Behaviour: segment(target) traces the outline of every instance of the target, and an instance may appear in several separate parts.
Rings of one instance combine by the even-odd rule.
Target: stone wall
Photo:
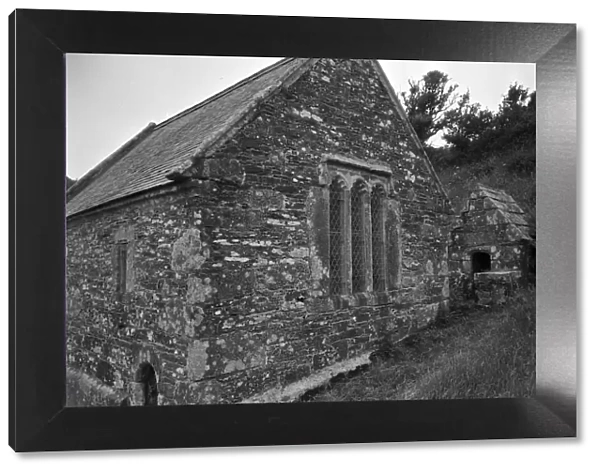
[[[365,356],[385,337],[400,338],[428,323],[449,304],[448,257],[449,205],[406,127],[401,123],[389,94],[368,62],[320,60],[314,67],[255,111],[255,118],[219,149],[195,162],[197,178],[74,217],[68,220],[67,277],[68,309],[68,364],[127,397],[139,365],[146,360],[155,368],[159,391],[159,404],[237,402],[321,373],[327,367]],[[331,173],[373,179],[384,168],[389,189],[385,199],[386,291],[330,296],[329,259],[329,185]],[[127,247],[125,294],[119,294],[116,243]]]
[[[483,305],[502,305],[506,303],[510,297],[520,285],[521,271],[495,271],[493,272],[483,272],[474,274],[474,295],[478,304]]]
[[[504,192],[479,185],[469,195],[460,214],[455,220],[454,228],[451,233],[451,241],[449,251],[449,261],[451,277],[451,301],[458,303],[467,299],[479,299],[486,304],[490,302],[493,294],[497,294],[499,299],[504,299],[508,288],[516,283],[525,285],[531,272],[535,267],[535,261],[530,260],[532,254],[531,249],[535,244],[524,217],[524,213],[512,198]],[[473,256],[479,252],[489,255],[490,265],[485,272],[490,272],[489,276],[478,274],[473,266]],[[495,280],[498,284],[497,291],[491,290]]]

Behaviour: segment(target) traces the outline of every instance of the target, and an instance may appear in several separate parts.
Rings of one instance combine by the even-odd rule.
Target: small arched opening
[[[486,272],[491,270],[491,257],[489,253],[485,252],[474,252],[472,255],[472,271],[474,274],[477,273]]]
[[[152,365],[148,362],[142,362],[136,371],[134,381],[141,387],[142,397],[142,406],[156,406],[158,403],[158,386],[156,373]]]

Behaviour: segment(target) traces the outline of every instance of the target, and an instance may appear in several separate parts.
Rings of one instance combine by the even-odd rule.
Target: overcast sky
[[[281,58],[270,58],[162,56],[68,54],[66,59],[67,79],[67,176],[79,178],[151,122],[158,123],[228,87]],[[471,100],[495,111],[511,83],[517,82],[535,91],[535,64],[402,61],[381,61],[381,64],[396,92],[408,89],[408,78],[419,79],[429,71],[436,69],[447,73],[453,81],[459,84],[459,92],[471,91]]]

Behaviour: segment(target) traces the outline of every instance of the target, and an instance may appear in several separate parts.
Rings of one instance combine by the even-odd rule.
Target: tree
[[[442,138],[460,153],[466,153],[472,148],[474,144],[480,142],[493,126],[494,120],[494,114],[487,109],[483,109],[480,103],[471,103],[470,94],[468,90],[460,99],[457,107],[447,112],[445,118],[445,133]]]
[[[419,139],[424,143],[446,126],[446,114],[455,104],[458,97],[456,90],[459,84],[450,84],[450,79],[446,73],[435,70],[427,73],[418,81],[409,80],[409,90],[401,94],[408,117]]]
[[[447,112],[445,116],[445,132],[443,138],[450,145],[451,159],[465,162],[481,160],[485,157],[502,155],[506,156],[504,165],[513,170],[521,172],[533,172],[535,167],[536,115],[536,94],[516,83],[510,86],[496,113],[483,108],[477,103],[471,103],[469,91],[461,97],[457,107]]]
[[[529,90],[516,83],[511,85],[500,106],[495,121],[495,127],[498,133],[500,140],[499,145],[509,145],[521,147],[535,146],[536,128],[536,99],[535,92],[530,94]]]

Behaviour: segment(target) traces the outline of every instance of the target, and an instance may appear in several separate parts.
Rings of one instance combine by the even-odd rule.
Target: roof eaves
[[[158,124],[151,123],[76,182],[69,190],[67,194],[67,203],[83,191],[90,183],[94,181],[135,148],[141,142],[153,132],[182,117],[200,109],[210,103],[223,97],[242,86],[299,58],[284,58],[201,102],[173,116]],[[223,141],[222,138],[230,137],[232,129],[236,131],[246,123],[245,118],[252,115],[253,109],[260,101],[256,100],[247,107],[242,107],[232,125],[214,134],[201,148],[196,150],[188,162],[178,168],[171,171],[167,177],[173,180],[177,180],[178,171],[187,169],[199,155],[204,155]],[[302,67],[312,60],[306,59],[299,67],[291,69],[285,77],[281,80],[279,85],[289,82],[290,77],[298,78],[295,74],[299,69],[306,70]],[[259,94],[262,100],[273,94],[278,87],[271,87],[266,94]],[[103,203],[74,212],[71,216],[105,205]]]
[[[66,218],[69,220],[75,217],[92,214],[98,212],[108,209],[135,202],[139,200],[166,194],[178,188],[176,182],[167,182],[167,183],[131,194],[88,207],[69,212],[67,204],[67,209]]]

